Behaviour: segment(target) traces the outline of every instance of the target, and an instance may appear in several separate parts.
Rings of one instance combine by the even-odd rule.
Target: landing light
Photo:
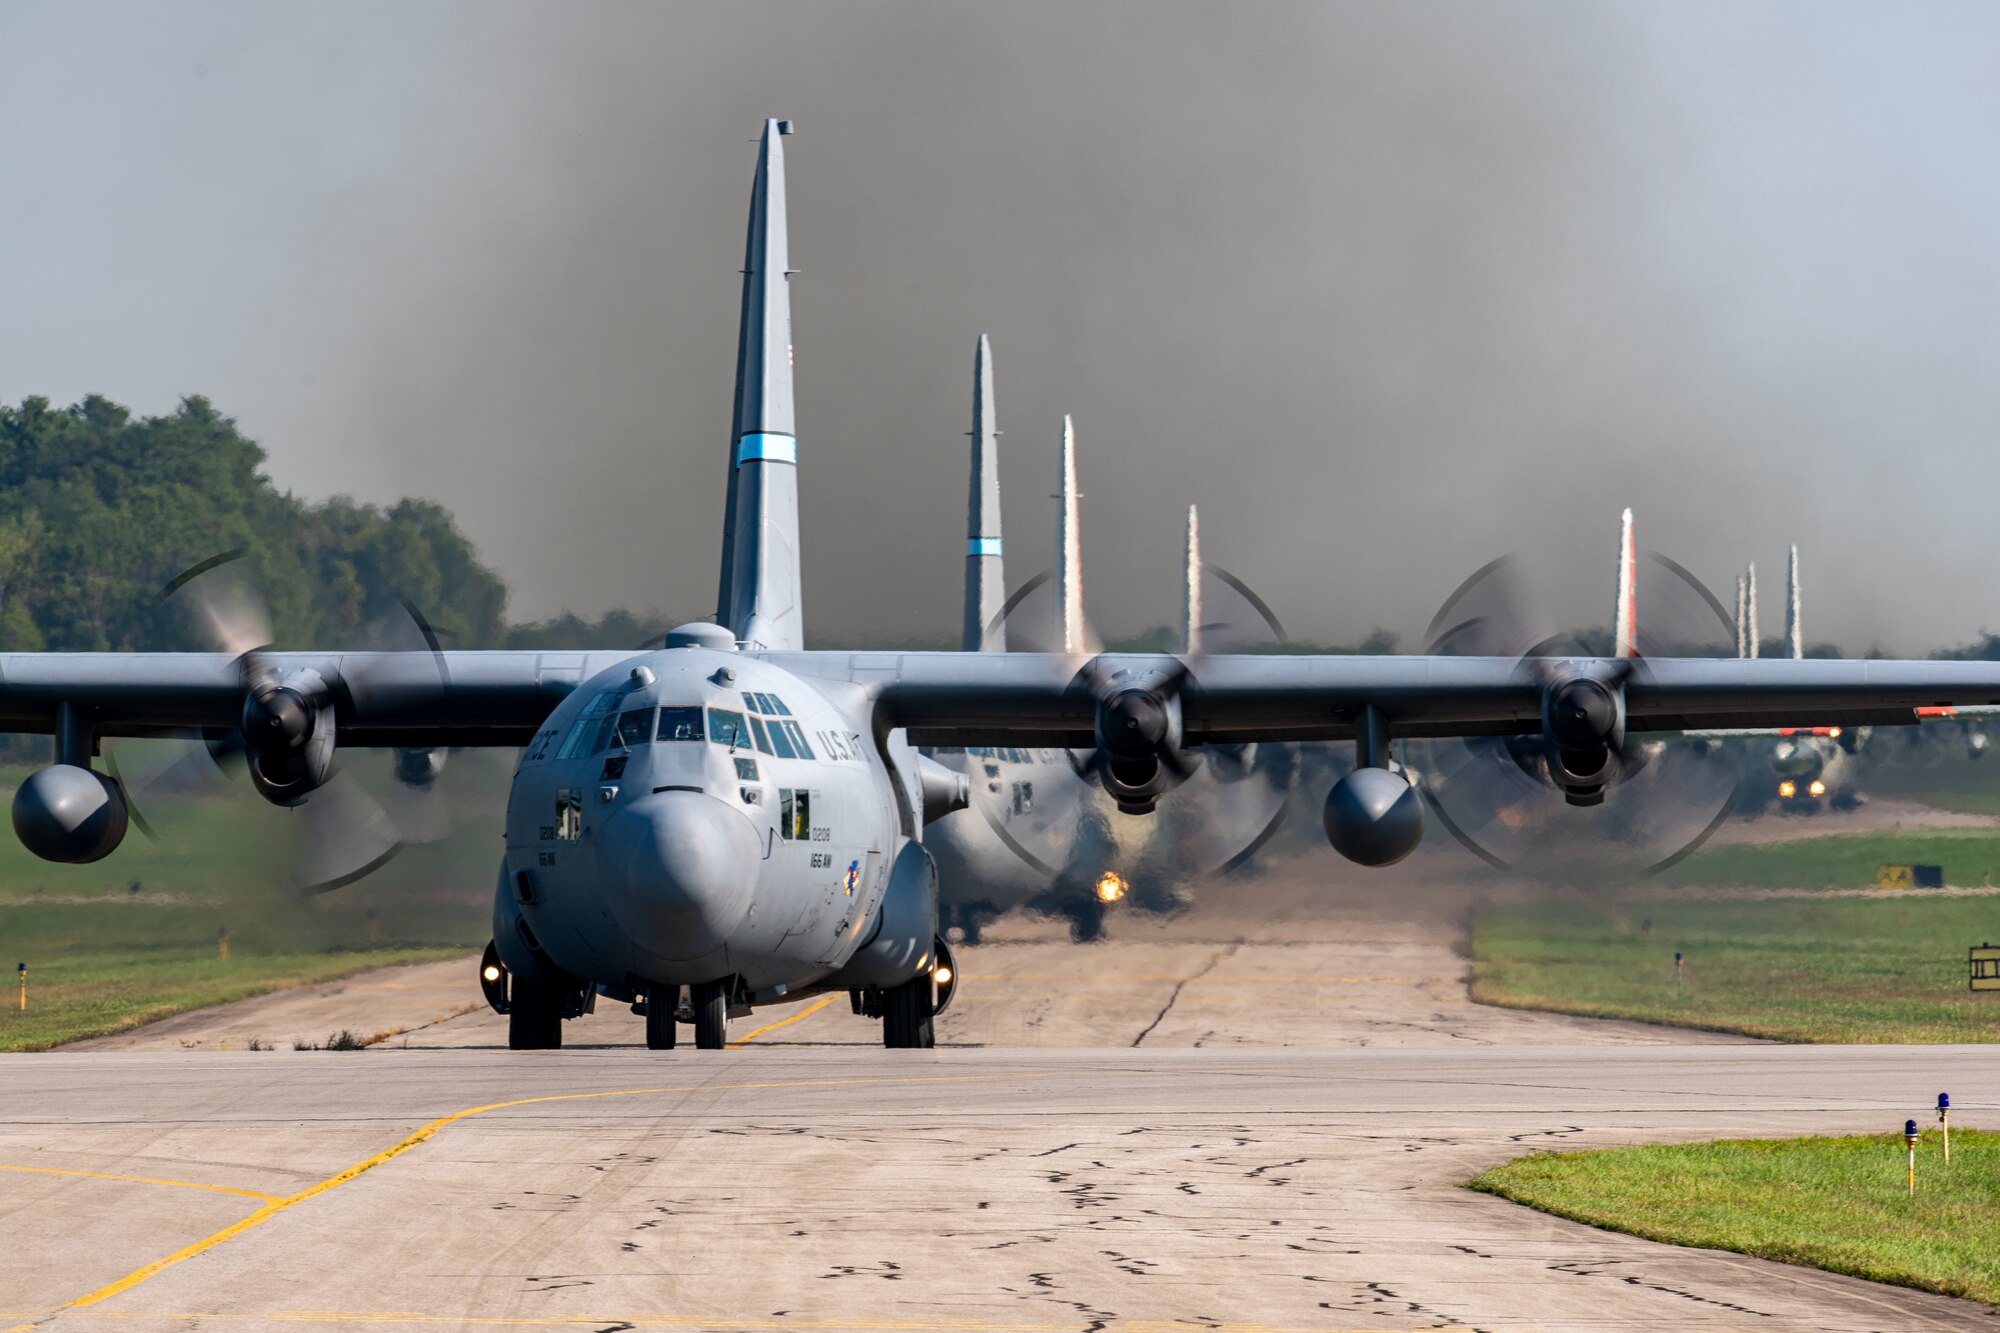
[[[1842,728],[1836,726],[1828,728],[1827,735],[1831,738],[1838,739],[1842,734]]]
[[[1796,784],[1788,779],[1780,783],[1778,787],[1778,795],[1784,799],[1792,799],[1796,794]]]
[[[1106,871],[1095,884],[1095,896],[1100,903],[1111,903],[1122,899],[1127,890],[1127,881],[1114,872]]]
[[[936,983],[941,986],[950,984],[954,974],[952,968],[947,965],[939,965],[934,971],[934,978]]]
[[[501,970],[499,966],[490,963],[483,970],[482,974],[485,981],[490,982],[499,981],[501,974]]]
[[[1808,789],[1811,796],[1816,798],[1824,795],[1826,788],[1824,781],[1815,779],[1810,784]]]

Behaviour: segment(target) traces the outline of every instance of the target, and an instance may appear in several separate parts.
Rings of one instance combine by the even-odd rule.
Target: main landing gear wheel
[[[679,986],[661,986],[648,991],[645,1020],[646,1047],[652,1050],[670,1050],[676,1048],[678,1012],[681,991]]]
[[[933,976],[928,970],[913,979],[883,992],[883,1025],[884,1047],[892,1049],[928,1049],[934,1046],[933,1014],[935,1005]]]
[[[726,1045],[729,985],[727,979],[695,984],[692,988],[692,1007],[694,1012],[697,1048],[705,1050],[723,1049]]]
[[[559,993],[533,985],[517,974],[513,979],[508,1021],[509,1048],[513,1050],[561,1049],[562,1044],[561,998]]]

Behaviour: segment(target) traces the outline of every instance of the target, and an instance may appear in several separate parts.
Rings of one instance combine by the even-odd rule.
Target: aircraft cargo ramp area
[[[507,1052],[503,1024],[470,1002],[470,965],[431,965],[243,1003],[56,1054],[5,1057],[3,1329],[324,1327],[1022,1330],[1121,1329],[1959,1329],[1984,1316],[1983,1307],[1733,1255],[1673,1248],[1554,1219],[1461,1187],[1478,1170],[1539,1147],[1880,1130],[1941,1086],[1967,1107],[2000,1102],[2000,1055],[1991,1048],[1801,1047],[1483,1008],[1466,1001],[1455,941],[1460,895],[1426,888],[1421,863],[1332,904],[1305,876],[1273,874],[1172,921],[1115,921],[1109,942],[1076,947],[1052,924],[1010,918],[959,957],[965,980],[933,1051],[880,1050],[875,1026],[835,1004],[763,1011],[734,1025],[734,1051],[644,1051],[636,1018],[606,1004],[556,1052]],[[340,1029],[404,1032],[362,1052],[244,1050],[248,1036],[281,1045]]]

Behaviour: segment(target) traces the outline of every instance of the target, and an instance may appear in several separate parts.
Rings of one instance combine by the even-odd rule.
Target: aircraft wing
[[[277,677],[314,670],[332,687],[341,744],[360,746],[509,746],[527,743],[542,720],[582,679],[635,654],[628,652],[446,651],[435,653],[273,653],[261,655],[260,665]],[[225,653],[113,653],[0,653],[0,731],[50,733],[56,730],[59,709],[66,704],[78,711],[96,736],[152,736],[237,728],[243,722],[244,684],[238,660]]]
[[[1527,734],[1541,729],[1543,696],[1553,679],[1587,675],[1624,679],[1628,730],[1644,731],[1916,723],[1919,708],[2000,706],[2000,662],[1742,659],[1549,659],[1535,665],[1510,658],[1355,656],[1210,656],[1183,668],[1178,658],[1160,654],[892,653],[808,651],[757,655],[801,676],[858,686],[870,701],[878,729],[907,728],[912,744],[1086,747],[1093,743],[1098,696],[1106,682],[1176,683],[1188,743],[1352,739],[1362,710],[1373,706],[1398,737]],[[547,714],[582,681],[635,652],[446,651],[437,653],[271,653],[261,659],[276,674],[312,669],[324,677],[337,702],[341,744],[361,746],[524,745]],[[96,736],[145,736],[237,727],[242,722],[243,684],[237,660],[220,653],[0,653],[0,731],[53,733],[64,703],[81,713]]]
[[[768,654],[768,660],[802,675],[852,682],[870,693],[880,729],[906,728],[914,745],[1090,746],[1100,694],[1123,674],[1135,687],[1169,679],[1180,698],[1185,738],[1189,743],[1352,739],[1363,710],[1373,706],[1397,737],[1528,734],[1543,729],[1543,698],[1554,682],[1582,677],[1623,682],[1627,729],[1640,733],[1711,729],[1914,724],[1920,708],[2000,705],[2000,662],[1743,659],[1546,659],[1528,664],[1513,658],[1354,656],[1215,656],[1196,659],[1184,670],[1176,658],[1153,654],[1106,654],[1091,658],[1047,654],[847,653]]]

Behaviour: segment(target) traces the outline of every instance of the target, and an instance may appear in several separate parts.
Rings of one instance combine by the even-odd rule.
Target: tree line
[[[419,608],[446,647],[635,647],[662,632],[666,617],[617,611],[595,621],[573,616],[517,626],[506,619],[507,589],[441,504],[411,497],[383,507],[342,496],[314,503],[275,486],[265,472],[266,452],[202,396],[189,396],[170,414],[145,418],[96,394],[63,409],[38,396],[0,409],[0,651],[198,650],[216,647],[185,599],[165,595],[170,582],[223,552],[242,551],[238,565],[267,604],[272,640],[279,647],[412,646],[402,598]]]

